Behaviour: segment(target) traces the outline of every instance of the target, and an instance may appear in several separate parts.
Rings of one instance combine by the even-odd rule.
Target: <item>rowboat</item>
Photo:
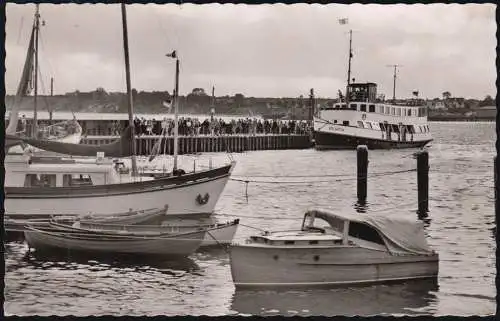
[[[358,284],[368,284],[417,279],[436,278],[438,274],[439,255],[428,246],[424,233],[422,222],[398,218],[356,214],[352,215],[339,214],[325,209],[314,209],[306,212],[300,230],[268,232],[250,237],[245,244],[233,244],[230,248],[230,261],[232,277],[236,288],[314,287],[319,286],[346,286]],[[324,227],[318,227],[313,224],[317,218],[329,224]]]
[[[207,231],[203,230],[175,234],[158,232],[156,233],[132,233],[124,231],[106,232],[97,232],[91,233],[87,231],[83,231],[67,229],[63,230],[51,227],[40,227],[28,226],[24,234],[29,247],[41,252],[53,250],[77,251],[100,253],[134,254],[141,255],[154,255],[178,257],[185,257],[191,254],[198,249]]]
[[[118,222],[108,222],[85,220],[77,220],[69,218],[55,218],[50,220],[48,225],[52,228],[63,231],[87,233],[106,235],[113,235],[117,233],[127,233],[127,235],[136,235],[179,234],[200,231],[206,231],[206,235],[199,247],[217,246],[226,245],[231,243],[237,230],[239,223],[239,219],[222,223],[215,223],[212,218],[208,220],[204,219],[196,221],[190,224],[181,224],[182,220],[175,220],[169,219],[162,221],[162,223],[153,225],[149,224],[122,224]]]

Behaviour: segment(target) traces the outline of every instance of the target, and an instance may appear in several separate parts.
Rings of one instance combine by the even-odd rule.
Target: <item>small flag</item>
[[[348,18],[341,18],[343,19],[338,19],[339,23],[339,24],[344,25],[344,24],[348,24]]]
[[[176,51],[175,49],[172,53],[168,54],[165,55],[168,57],[170,57],[175,59],[176,57],[177,59]]]
[[[172,107],[172,103],[169,99],[169,101],[163,101],[162,105],[166,108],[168,109],[168,113],[170,113]]]

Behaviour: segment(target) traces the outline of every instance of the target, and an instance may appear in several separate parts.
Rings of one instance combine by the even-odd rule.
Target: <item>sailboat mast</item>
[[[127,27],[126,8],[125,3],[121,4],[122,17],[123,33],[124,53],[125,57],[126,79],[128,102],[129,125],[132,131],[132,140],[131,145],[132,155],[131,159],[132,161],[132,174],[134,177],[137,176],[136,150],[136,145],[135,128],[133,120],[133,99],[131,87],[130,72],[129,54],[128,45],[128,34]]]
[[[34,69],[34,111],[32,131],[32,136],[36,138],[38,130],[37,117],[37,109],[38,87],[38,54],[39,24],[39,20],[40,16],[39,11],[39,4],[36,4],[35,23],[35,46]]]
[[[347,83],[345,101],[346,99],[346,103],[348,103],[349,90],[351,71],[351,61],[353,56],[352,53],[352,28],[349,32],[350,37],[349,44],[349,51],[348,66]]]
[[[173,171],[177,171],[178,146],[178,119],[179,97],[179,60],[180,59],[176,58],[176,70],[175,83],[174,104],[175,104],[174,109],[175,114],[174,115],[174,158]]]

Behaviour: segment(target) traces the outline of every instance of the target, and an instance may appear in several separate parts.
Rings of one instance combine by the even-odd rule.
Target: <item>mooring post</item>
[[[368,149],[366,145],[358,145],[357,148],[357,195],[359,204],[365,204],[367,196],[367,186],[368,164]]]
[[[426,217],[429,210],[428,211],[429,182],[428,177],[429,171],[428,152],[424,150],[417,153],[417,175],[418,197],[418,213],[419,217]]]

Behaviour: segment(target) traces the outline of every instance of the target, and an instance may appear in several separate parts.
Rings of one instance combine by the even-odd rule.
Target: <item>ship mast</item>
[[[126,15],[126,7],[124,2],[121,5],[122,18],[123,34],[124,52],[125,58],[126,80],[128,103],[129,125],[132,131],[132,139],[131,143],[132,157],[131,156],[132,164],[132,175],[133,177],[137,176],[136,149],[135,126],[133,120],[133,99],[131,87],[130,72],[129,54],[128,41],[127,20]]]
[[[394,68],[393,81],[393,101],[395,101],[396,100],[395,95],[396,88],[397,70],[398,67],[401,67],[401,65],[395,64],[393,65],[389,65],[386,67],[392,67]]]
[[[35,46],[34,69],[34,111],[32,131],[32,137],[36,138],[38,130],[37,119],[37,109],[38,87],[38,44],[40,23],[39,22],[40,18],[39,9],[39,4],[36,4],[35,21]]]
[[[352,51],[352,28],[349,32],[350,37],[349,44],[349,51],[348,66],[347,81],[346,94],[345,99],[347,105],[348,102],[349,90],[351,71],[351,61],[353,56]]]

